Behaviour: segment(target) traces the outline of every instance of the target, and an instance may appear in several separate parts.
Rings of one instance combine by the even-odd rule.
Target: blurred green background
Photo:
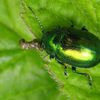
[[[34,49],[32,50],[22,50],[19,44],[19,40],[23,38],[27,41],[31,41],[35,38],[37,39],[41,39],[43,33],[42,33],[37,21],[36,20],[33,15],[27,7],[28,6],[30,6],[39,18],[45,29],[46,30],[48,30],[58,26],[68,26],[68,27],[73,24],[75,27],[80,29],[84,26],[92,33],[98,37],[99,39],[100,37],[100,1],[98,0],[0,0],[0,100],[85,100],[99,100],[100,96],[100,64],[92,68],[88,69],[77,69],[80,71],[84,71],[90,73],[93,78],[93,84],[92,88],[90,88],[85,77],[76,74],[72,72],[70,68],[68,69],[69,75],[69,76],[66,80],[66,78],[63,73],[64,72],[64,68],[55,61],[54,59],[50,60],[48,55],[45,62],[45,60],[44,56],[46,55],[45,51],[43,52],[39,50],[38,51]]]

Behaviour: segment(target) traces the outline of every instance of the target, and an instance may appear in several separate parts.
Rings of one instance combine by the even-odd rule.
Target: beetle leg
[[[81,30],[84,31],[88,31],[85,27],[84,25]]]
[[[67,70],[68,66],[61,62],[57,60],[59,64],[63,65],[64,67],[64,75],[67,76],[68,76],[68,74]]]
[[[50,59],[53,59],[55,57],[52,55],[50,55]]]
[[[88,78],[88,82],[91,87],[92,85],[92,77],[87,73],[77,72],[76,67],[72,67],[72,71],[78,74],[83,75]]]
[[[72,27],[74,27],[73,23],[71,26]]]
[[[65,66],[64,69],[64,75],[67,76],[68,76],[67,68],[69,67]]]

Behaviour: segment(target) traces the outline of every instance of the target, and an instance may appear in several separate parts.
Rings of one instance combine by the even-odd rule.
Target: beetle
[[[88,68],[93,67],[99,63],[100,61],[100,40],[94,35],[86,30],[82,29],[82,30],[77,29],[73,27],[68,27],[70,28],[64,27],[60,28],[60,26],[58,29],[54,29],[50,31],[47,32],[43,35],[42,42],[44,46],[45,47],[43,47],[50,56],[50,58],[54,58],[61,64],[65,66],[65,68],[67,68],[66,64],[70,64],[72,66],[72,70],[77,73],[85,76],[88,77],[89,81],[89,85],[92,85],[92,79],[90,75],[86,73],[81,73],[76,71],[76,69],[77,67],[82,68]],[[65,74],[66,75],[67,75],[66,71]]]
[[[91,76],[87,73],[77,72],[77,67],[82,68],[88,68],[93,67],[99,63],[100,61],[100,42],[99,38],[94,35],[91,33],[85,28],[84,27],[81,29],[74,28],[73,25],[69,27],[60,27],[54,28],[48,31],[45,31],[44,33],[43,27],[40,22],[38,18],[30,7],[28,7],[31,11],[35,17],[35,18],[38,22],[41,28],[43,33],[43,36],[41,40],[42,41],[34,40],[30,42],[26,42],[25,40],[21,40],[20,42],[23,48],[35,48],[39,49],[41,46],[50,56],[50,58],[55,58],[56,61],[64,66],[65,68],[64,74],[67,75],[67,68],[66,64],[68,64],[72,66],[72,71],[78,74],[80,74],[85,76],[89,79],[88,80],[89,85],[92,85],[92,80]]]

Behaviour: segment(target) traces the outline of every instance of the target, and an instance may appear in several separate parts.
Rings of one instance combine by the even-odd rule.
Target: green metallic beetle
[[[90,75],[86,73],[81,73],[76,71],[76,69],[77,67],[82,68],[88,68],[93,67],[99,63],[100,59],[100,41],[96,36],[89,32],[84,28],[80,29],[82,30],[77,29],[72,26],[70,27],[61,27],[55,28],[49,31],[45,32],[43,30],[43,36],[41,40],[38,44],[41,44],[42,48],[50,55],[50,58],[54,58],[61,64],[65,66],[65,75],[67,75],[67,73],[66,68],[67,68],[66,64],[68,64],[72,66],[72,70],[77,73],[83,75],[87,77],[89,82],[89,85],[92,85],[92,79]],[[33,46],[33,48],[36,47],[38,47],[38,45],[36,45],[37,41],[28,42],[23,41],[21,43],[25,42],[24,43],[24,46],[29,48]],[[41,27],[42,27],[39,20],[30,7],[28,7],[32,12]],[[27,46],[25,46],[25,43],[29,45]]]
[[[62,28],[54,29],[48,32],[46,32],[46,35],[45,33],[42,39],[42,42],[44,46],[44,48],[51,57],[56,59],[58,61],[62,63],[68,63],[72,65],[73,66],[79,67],[82,68],[87,68],[92,67],[99,63],[100,59],[100,41],[96,36],[85,30],[79,30],[72,27],[68,28],[64,28],[66,27]]]
[[[99,63],[100,61],[100,41],[96,36],[84,29],[81,30],[73,28],[74,27],[67,28],[65,27],[61,28],[59,27],[58,29],[54,29],[45,33],[42,39],[42,42],[44,46],[44,48],[48,54],[49,54],[51,58],[55,58],[59,63],[65,66],[65,68],[67,68],[66,64],[68,64],[72,65],[72,70],[77,73],[85,76],[88,77],[89,81],[89,85],[92,85],[92,79],[90,75],[86,73],[81,73],[76,71],[76,69],[77,67],[82,68],[88,68],[93,67]],[[67,72],[65,72],[65,75],[67,75]]]

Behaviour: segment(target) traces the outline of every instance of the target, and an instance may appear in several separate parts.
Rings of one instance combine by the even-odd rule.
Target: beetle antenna
[[[44,27],[41,23],[39,18],[38,17],[34,12],[31,7],[28,6],[29,10],[31,11],[38,23],[43,33],[44,33]]]

